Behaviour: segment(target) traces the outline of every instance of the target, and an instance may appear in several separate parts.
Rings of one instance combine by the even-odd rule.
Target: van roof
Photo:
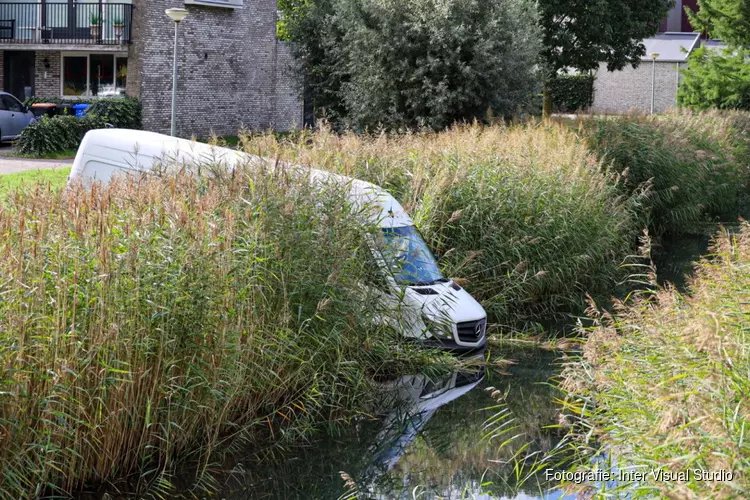
[[[119,168],[124,171],[149,171],[154,169],[160,161],[175,161],[181,164],[221,162],[226,167],[231,169],[242,163],[257,161],[273,167],[277,165],[282,168],[300,168],[310,172],[312,180],[317,182],[336,181],[350,186],[350,199],[359,206],[373,204],[379,208],[378,220],[383,227],[401,227],[414,225],[412,220],[397,200],[389,193],[379,186],[368,182],[321,170],[284,163],[231,149],[146,131],[126,129],[96,129],[87,133],[79,148],[70,177],[70,181],[90,182],[94,177],[87,178],[89,174],[85,164],[96,158],[106,157],[110,162],[118,156],[122,164]]]
[[[108,149],[123,152],[131,155],[137,151],[138,155],[162,160],[171,159],[186,161],[212,161],[218,159],[228,160],[233,164],[241,157],[245,160],[249,158],[261,159],[252,155],[241,155],[238,151],[211,145],[195,141],[168,136],[152,132],[127,129],[97,129],[87,133],[79,149],[90,149],[96,146],[104,146]]]

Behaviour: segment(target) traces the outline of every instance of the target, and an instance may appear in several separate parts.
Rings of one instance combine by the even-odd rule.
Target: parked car
[[[407,338],[457,353],[482,352],[486,346],[487,316],[482,306],[458,284],[442,275],[435,258],[410,217],[398,201],[382,188],[370,183],[327,172],[281,163],[280,168],[298,169],[308,172],[311,182],[336,182],[349,187],[352,204],[376,208],[371,221],[382,229],[377,236],[367,240],[374,259],[370,258],[379,282],[367,285],[379,298],[386,311],[401,311],[405,316],[394,327],[402,331]],[[230,169],[244,161],[275,168],[277,162],[237,151],[149,132],[119,129],[100,129],[88,132],[80,145],[68,182],[81,182],[87,185],[97,181],[106,184],[117,174],[156,172],[168,164],[187,166],[198,164],[221,164]],[[390,324],[393,316],[386,313],[379,321]]]
[[[26,126],[36,121],[34,114],[22,103],[14,95],[4,92],[0,92],[0,142],[16,139],[21,133]]]

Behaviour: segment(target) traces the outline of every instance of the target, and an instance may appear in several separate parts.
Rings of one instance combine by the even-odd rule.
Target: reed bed
[[[385,187],[404,203],[439,258],[446,274],[466,281],[467,289],[482,302],[496,323],[511,325],[581,308],[585,292],[610,294],[618,277],[617,267],[635,240],[638,196],[623,196],[618,187],[619,179],[588,151],[586,145],[563,126],[548,123],[524,126],[462,126],[440,133],[415,133],[406,135],[365,137],[353,134],[335,134],[324,130],[284,140],[271,135],[243,137],[241,143],[246,151],[332,171],[367,180]]]
[[[623,175],[621,187],[626,196],[648,188],[639,211],[641,224],[649,227],[654,235],[689,233],[695,231],[705,220],[735,222],[747,195],[750,182],[750,114],[743,112],[704,112],[677,111],[664,115],[593,119],[581,121],[579,131],[593,152],[617,172]]]
[[[750,424],[750,314],[750,225],[744,223],[739,234],[722,234],[716,238],[713,248],[714,258],[700,261],[687,296],[669,288],[653,293],[638,294],[632,302],[619,305],[613,315],[591,312],[597,319],[597,325],[591,330],[581,359],[570,364],[564,374],[564,387],[570,394],[568,408],[579,420],[579,430],[601,439],[612,465],[625,464],[649,473],[647,479],[639,483],[625,482],[610,492],[601,492],[603,497],[618,495],[630,498],[655,497],[695,499],[744,497],[750,488],[750,441],[746,438]],[[686,480],[658,481],[650,474],[651,470],[689,472]],[[721,471],[731,472],[733,478],[695,474],[696,470],[717,474]],[[580,448],[585,442],[576,440]]]
[[[135,491],[163,494],[171,490],[171,474],[187,462],[197,465],[198,476],[223,452],[238,449],[259,437],[301,436],[313,422],[342,420],[367,402],[373,375],[405,369],[420,359],[435,360],[431,353],[417,353],[399,344],[396,333],[372,327],[373,302],[364,289],[363,234],[370,229],[357,222],[342,186],[314,190],[292,182],[286,174],[247,169],[211,182],[184,174],[175,177],[120,180],[105,188],[57,190],[42,186],[9,195],[0,206],[0,498],[9,500],[67,494],[89,484],[133,477]]]

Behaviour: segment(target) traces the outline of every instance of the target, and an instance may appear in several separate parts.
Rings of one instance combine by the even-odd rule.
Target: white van
[[[481,305],[457,284],[443,277],[432,253],[420,235],[414,223],[398,201],[381,188],[369,183],[318,170],[305,170],[313,180],[333,180],[350,186],[351,200],[358,205],[370,204],[376,206],[380,213],[372,215],[372,221],[382,228],[382,238],[369,240],[376,265],[379,284],[371,287],[381,299],[387,310],[400,310],[403,322],[397,326],[407,337],[456,352],[474,352],[483,350],[486,344],[487,316]],[[190,166],[211,164],[230,169],[239,163],[263,166],[276,166],[275,162],[227,148],[223,148],[149,132],[119,129],[102,129],[88,132],[80,145],[68,182],[82,182],[87,185],[96,182],[108,183],[114,175],[126,173],[136,174],[155,171],[166,164]],[[293,165],[278,165],[289,168]]]

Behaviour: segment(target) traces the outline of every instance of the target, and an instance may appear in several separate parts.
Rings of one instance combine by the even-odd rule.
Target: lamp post
[[[177,87],[177,77],[178,59],[177,55],[178,45],[178,24],[187,17],[188,11],[183,8],[170,8],[165,11],[166,15],[174,22],[175,29],[174,34],[174,49],[173,72],[172,92],[171,115],[171,136],[176,137],[176,109]]]
[[[653,61],[652,66],[652,78],[651,101],[651,105],[650,112],[652,116],[655,111],[655,83],[656,65],[656,61],[659,56],[659,53],[651,53],[650,55]]]

